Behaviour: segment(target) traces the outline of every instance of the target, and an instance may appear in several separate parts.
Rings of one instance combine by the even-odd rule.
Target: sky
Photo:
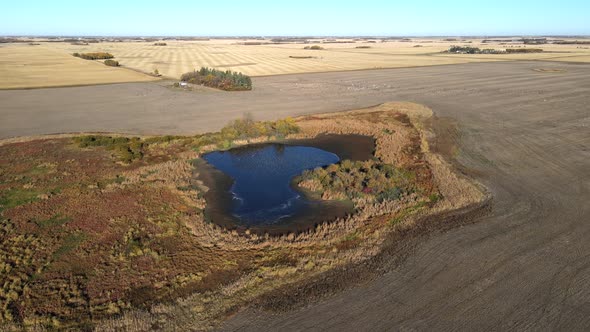
[[[551,35],[590,35],[590,0],[533,1],[523,0],[464,1],[460,0],[441,1],[429,0],[402,1],[392,0],[335,1],[305,0],[288,1],[246,0],[212,0],[208,1],[172,0],[155,1],[147,0],[103,0],[99,1],[43,0],[3,0],[0,10],[0,35],[113,36],[440,36]]]

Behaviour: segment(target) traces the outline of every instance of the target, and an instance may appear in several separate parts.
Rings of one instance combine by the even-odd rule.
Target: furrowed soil
[[[590,243],[586,240],[590,234],[590,209],[587,203],[590,196],[590,119],[589,103],[590,68],[586,66],[564,66],[575,73],[571,77],[551,78],[526,74],[527,66],[478,65],[465,72],[465,66],[448,67],[445,73],[438,73],[412,85],[400,84],[409,80],[405,74],[391,75],[390,84],[400,86],[401,93],[409,99],[426,101],[447,125],[434,125],[440,140],[436,147],[469,174],[483,182],[492,193],[491,213],[470,219],[471,224],[408,240],[402,250],[389,255],[389,261],[379,266],[389,272],[377,276],[352,274],[357,286],[322,299],[321,294],[332,294],[331,289],[342,284],[310,292],[320,300],[303,307],[299,306],[306,301],[294,296],[295,309],[284,311],[285,302],[271,302],[279,311],[264,303],[259,308],[239,313],[223,326],[226,331],[290,330],[428,330],[586,330],[590,325],[590,278]],[[299,286],[299,293],[309,295],[309,287]],[[327,281],[338,281],[342,278],[326,276]],[[485,67],[496,68],[495,74]]]
[[[487,187],[493,196],[490,213],[472,218],[465,226],[437,231],[410,241],[404,255],[391,266],[351,288],[347,285],[334,295],[330,289],[319,289],[319,300],[302,308],[278,312],[253,308],[236,314],[223,326],[227,330],[239,331],[262,330],[343,330],[436,329],[442,330],[519,329],[586,330],[590,324],[590,257],[590,224],[590,173],[590,66],[534,61],[453,65],[424,68],[362,71],[255,78],[253,92],[235,94],[210,91],[195,93],[177,92],[156,84],[136,84],[23,91],[0,91],[2,121],[0,136],[7,137],[79,131],[111,131],[141,133],[189,133],[214,130],[247,111],[260,120],[281,118],[287,116],[358,108],[393,100],[409,100],[423,103],[435,111],[439,124],[432,124],[439,138],[433,147]],[[538,68],[555,69],[559,73],[539,72]],[[322,299],[321,292],[331,295]]]

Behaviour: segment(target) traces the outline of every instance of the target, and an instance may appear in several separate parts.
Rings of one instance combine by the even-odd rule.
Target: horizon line
[[[117,37],[150,38],[158,37],[177,38],[254,38],[440,38],[444,37],[481,38],[485,37],[487,38],[500,37],[504,38],[511,37],[584,37],[590,37],[590,34],[517,34],[463,35],[374,35],[291,35],[287,34],[283,35],[198,35],[174,35],[170,34],[158,35],[127,35],[123,34],[119,35],[81,34],[2,34],[0,37],[33,37],[37,38],[50,37],[54,38],[65,37],[77,37],[98,38],[109,37],[113,38]]]

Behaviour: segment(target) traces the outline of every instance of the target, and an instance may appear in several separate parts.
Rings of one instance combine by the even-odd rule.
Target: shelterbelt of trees
[[[181,81],[196,84],[203,85],[228,91],[233,91],[252,90],[252,82],[250,77],[239,72],[234,72],[229,70],[223,71],[205,67],[200,68],[202,69],[186,73],[181,76]]]
[[[462,46],[451,46],[448,50],[443,53],[449,53],[472,54],[495,54],[518,53],[540,53],[544,51],[542,49],[534,48],[508,48],[504,50],[488,49],[481,49],[476,47]]]
[[[115,57],[112,54],[104,52],[97,52],[93,53],[74,53],[72,54],[73,56],[88,60],[94,60],[111,59]]]

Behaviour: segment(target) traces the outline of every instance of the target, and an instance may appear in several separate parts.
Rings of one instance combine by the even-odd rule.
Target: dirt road
[[[257,119],[276,118],[304,113],[347,109],[396,100],[408,100],[426,104],[440,116],[457,122],[459,130],[444,133],[459,145],[458,162],[489,188],[494,196],[491,214],[473,224],[433,234],[420,240],[403,264],[385,274],[305,308],[280,314],[247,310],[231,318],[223,328],[236,331],[280,330],[483,330],[588,330],[590,326],[590,181],[590,66],[539,62],[520,62],[458,65],[424,68],[281,76],[255,79],[256,91],[243,94],[173,92],[154,84],[144,84],[0,92],[1,137],[70,131],[103,130],[142,133],[186,133],[218,128],[231,118],[250,111]],[[533,68],[565,68],[564,73],[540,73]]]

